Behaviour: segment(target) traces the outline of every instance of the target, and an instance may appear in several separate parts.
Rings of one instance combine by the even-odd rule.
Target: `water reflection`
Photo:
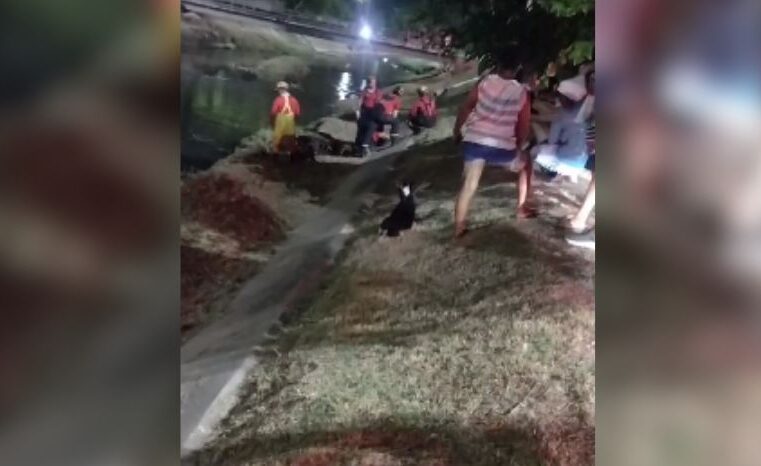
[[[351,91],[352,77],[349,72],[344,71],[341,74],[339,82],[337,86],[337,94],[339,100],[345,100]]]
[[[259,79],[251,80],[231,74],[208,72],[188,62],[182,71],[182,169],[194,167],[203,168],[231,152],[242,138],[269,126],[269,112],[274,96],[274,83]],[[309,74],[301,79],[302,87],[294,83],[291,91],[301,102],[302,115],[298,124],[303,125],[333,112],[337,101],[344,100],[361,90],[366,84],[364,78],[374,73],[382,84],[396,82],[413,77],[405,71],[398,69],[393,58],[384,63],[382,56],[363,56],[356,58],[342,66],[310,66]],[[215,60],[236,63],[238,55],[222,54]],[[205,56],[206,61],[212,56]]]

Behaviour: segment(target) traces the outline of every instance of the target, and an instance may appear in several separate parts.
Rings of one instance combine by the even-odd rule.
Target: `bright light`
[[[343,72],[341,75],[340,80],[337,87],[337,91],[339,100],[345,100],[351,89],[351,76],[349,72]]]
[[[388,62],[388,57],[383,57],[383,62],[386,63]]]
[[[366,40],[370,40],[372,36],[372,30],[369,25],[365,24],[363,24],[360,30],[359,34],[362,39]]]

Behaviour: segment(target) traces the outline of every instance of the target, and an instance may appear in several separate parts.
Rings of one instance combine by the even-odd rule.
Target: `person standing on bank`
[[[468,96],[457,117],[453,133],[456,142],[462,142],[464,165],[461,188],[456,200],[455,213],[455,237],[462,237],[467,231],[466,222],[467,214],[473,197],[478,187],[481,175],[485,166],[496,166],[519,174],[518,185],[517,216],[521,218],[528,218],[536,215],[535,211],[527,206],[527,202],[530,191],[527,158],[521,149],[529,136],[531,115],[526,88],[514,78],[519,61],[515,54],[504,53],[497,58],[497,71],[484,77]]]
[[[286,82],[281,81],[276,84],[276,89],[279,95],[275,99],[272,105],[270,117],[273,130],[273,149],[275,153],[288,152],[292,151],[295,146],[296,124],[296,118],[300,116],[301,112],[300,105],[297,99],[288,92],[289,86]]]
[[[376,107],[380,102],[382,96],[382,92],[378,87],[377,81],[374,76],[370,76],[366,86],[362,92],[360,99],[360,107],[357,111],[357,132],[355,144],[358,154],[362,157],[369,155],[370,149],[370,143],[375,131]]]

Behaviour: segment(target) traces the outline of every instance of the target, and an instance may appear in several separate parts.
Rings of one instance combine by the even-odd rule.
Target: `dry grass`
[[[379,239],[371,234],[359,235],[315,301],[294,319],[274,344],[280,356],[265,359],[251,375],[248,391],[225,422],[218,440],[194,458],[198,464],[253,465],[533,465],[546,464],[576,466],[594,463],[594,328],[593,261],[567,249],[547,218],[524,222],[511,220],[508,214],[514,187],[504,183],[489,183],[473,209],[474,231],[460,243],[450,240],[452,198],[458,175],[446,172],[450,160],[441,158],[441,145],[421,152],[401,166],[402,175],[422,174],[418,181],[436,181],[418,199],[425,222],[399,239]],[[384,203],[365,215],[359,231],[373,232],[389,203]]]

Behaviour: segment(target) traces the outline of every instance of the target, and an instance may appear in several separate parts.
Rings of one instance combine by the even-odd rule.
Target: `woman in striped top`
[[[484,77],[471,92],[459,113],[454,128],[455,141],[462,142],[464,165],[462,186],[456,201],[455,214],[455,236],[459,237],[466,233],[466,217],[472,199],[477,189],[485,165],[496,166],[519,173],[517,210],[519,218],[526,218],[536,215],[526,204],[530,187],[526,157],[520,149],[528,139],[530,128],[530,106],[525,87],[515,79],[515,73],[520,62],[514,54],[506,54],[499,58],[497,72]]]

